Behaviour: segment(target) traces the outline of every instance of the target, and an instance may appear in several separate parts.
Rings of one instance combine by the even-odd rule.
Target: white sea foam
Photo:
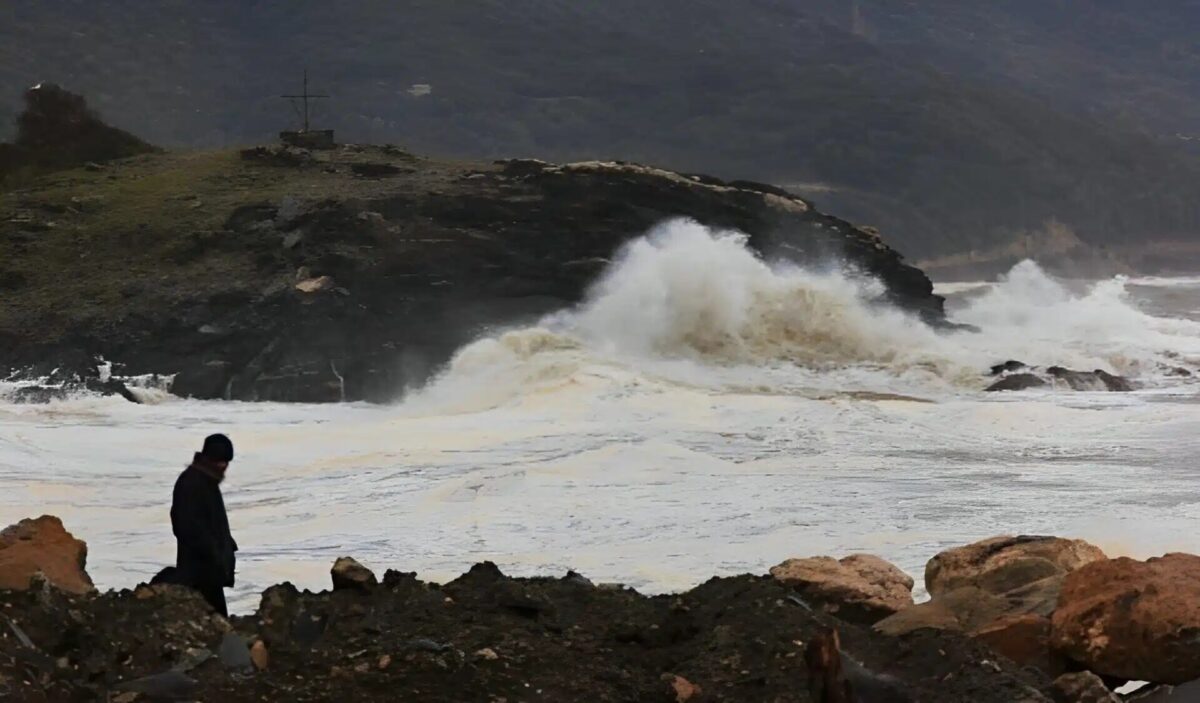
[[[237,609],[252,608],[263,585],[285,579],[310,588],[326,586],[329,561],[349,552],[373,567],[415,569],[428,578],[451,578],[476,560],[491,559],[515,574],[552,573],[569,569],[655,591],[683,588],[717,573],[760,572],[786,557],[864,551],[882,554],[918,576],[925,560],[942,547],[1004,532],[1061,533],[1093,539],[1111,552],[1143,556],[1169,550],[1200,551],[1200,497],[1195,456],[1200,453],[1198,383],[1164,375],[1158,364],[1200,366],[1200,323],[1145,309],[1132,279],[1064,285],[1029,262],[953,301],[955,320],[979,326],[980,332],[936,333],[907,314],[875,303],[879,283],[839,269],[807,270],[757,259],[740,236],[679,220],[630,245],[580,307],[464,346],[436,380],[395,407],[282,405],[171,400],[143,407],[112,398],[75,398],[42,406],[0,406],[0,525],[42,512],[58,514],[89,543],[89,569],[102,587],[130,586],[174,558],[166,507],[174,477],[206,432],[232,434],[238,456],[225,487],[241,555]],[[1007,359],[1131,373],[1147,386],[1135,393],[981,393],[986,366]],[[1194,305],[1193,288],[1159,281],[1157,289],[1176,291],[1163,305]]]

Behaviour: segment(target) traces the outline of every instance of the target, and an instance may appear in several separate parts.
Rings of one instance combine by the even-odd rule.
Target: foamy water
[[[227,431],[239,449],[224,490],[241,551],[235,605],[246,611],[264,586],[282,580],[321,589],[334,557],[350,553],[372,567],[416,571],[433,580],[450,579],[478,560],[490,559],[514,574],[557,574],[573,568],[599,581],[620,581],[652,592],[686,588],[719,573],[762,572],[785,557],[867,551],[889,558],[919,577],[925,561],[941,548],[1004,532],[1063,534],[1091,539],[1111,552],[1144,556],[1172,550],[1200,551],[1200,469],[1200,383],[1165,374],[1170,366],[1200,367],[1200,279],[1118,279],[1096,282],[1057,282],[1027,261],[999,281],[946,287],[955,319],[981,327],[981,333],[935,333],[901,312],[872,304],[879,284],[844,271],[807,271],[765,264],[746,251],[742,237],[676,221],[630,246],[580,308],[551,316],[534,328],[505,330],[462,349],[438,380],[397,406],[310,406],[179,401],[161,395],[153,406],[92,397],[40,406],[0,405],[0,524],[43,513],[55,513],[89,543],[89,570],[101,587],[132,586],[174,559],[168,514],[171,483],[206,432]],[[998,395],[982,393],[987,366],[1007,359],[1127,373],[1143,386],[1132,394],[1082,393],[1053,389]]]

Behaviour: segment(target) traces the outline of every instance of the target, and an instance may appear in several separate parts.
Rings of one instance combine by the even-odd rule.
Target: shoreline
[[[85,569],[87,550],[56,518],[45,516],[13,525],[0,535],[0,691],[19,701],[121,700],[394,700],[451,701],[584,700],[615,701],[798,701],[884,703],[895,701],[1049,702],[1110,700],[1108,690],[1135,679],[1178,685],[1200,677],[1200,655],[1178,647],[1181,605],[1200,598],[1200,587],[1171,585],[1200,572],[1200,557],[1177,554],[1144,562],[1109,557],[1088,542],[1050,537],[998,537],[939,552],[925,567],[926,602],[913,602],[914,579],[882,559],[868,555],[788,559],[766,574],[716,577],[686,591],[648,596],[619,584],[594,583],[575,571],[561,577],[513,578],[486,561],[445,584],[422,582],[415,574],[389,570],[380,577],[348,556],[334,562],[327,591],[300,591],[287,582],[265,588],[254,612],[225,619],[213,614],[197,593],[183,587],[145,585],[97,593]],[[861,692],[851,699],[825,698],[822,687],[840,681]],[[1147,607],[1140,625],[1112,604],[1131,598]]]

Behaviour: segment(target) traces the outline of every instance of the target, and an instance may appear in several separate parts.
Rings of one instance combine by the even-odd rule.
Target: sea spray
[[[786,262],[767,262],[749,247],[743,233],[711,229],[690,220],[672,220],[626,245],[580,306],[549,316],[535,327],[504,331],[462,348],[432,385],[409,399],[423,411],[479,410],[588,379],[636,377],[647,383],[673,383],[716,390],[810,394],[869,391],[915,394],[976,393],[983,387],[982,374],[995,363],[1015,358],[1039,366],[1061,365],[1086,370],[1097,368],[1137,376],[1153,385],[1172,358],[1200,355],[1200,323],[1144,314],[1128,298],[1123,277],[1100,282],[1074,293],[1032,262],[1022,262],[998,282],[975,287],[972,298],[955,317],[980,329],[979,333],[936,331],[908,312],[880,302],[883,285],[869,277],[836,267],[814,270]]]

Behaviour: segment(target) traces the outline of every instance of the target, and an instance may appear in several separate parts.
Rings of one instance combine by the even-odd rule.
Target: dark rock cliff
[[[804,201],[771,186],[684,175],[630,164],[593,162],[559,165],[525,160],[494,163],[454,163],[419,159],[394,148],[348,146],[327,154],[262,148],[237,155],[161,155],[115,166],[102,178],[82,171],[0,200],[0,252],[11,255],[4,267],[18,276],[0,318],[0,366],[34,375],[65,366],[81,377],[91,373],[87,359],[100,356],[119,362],[118,372],[176,374],[173,393],[202,398],[317,402],[366,399],[385,402],[424,380],[460,346],[490,325],[523,322],[578,302],[620,246],[669,217],[689,217],[710,226],[742,230],[765,256],[812,264],[835,262],[881,280],[885,298],[936,325],[945,323],[941,302],[924,273],[908,265],[874,233],[814,210]]]

